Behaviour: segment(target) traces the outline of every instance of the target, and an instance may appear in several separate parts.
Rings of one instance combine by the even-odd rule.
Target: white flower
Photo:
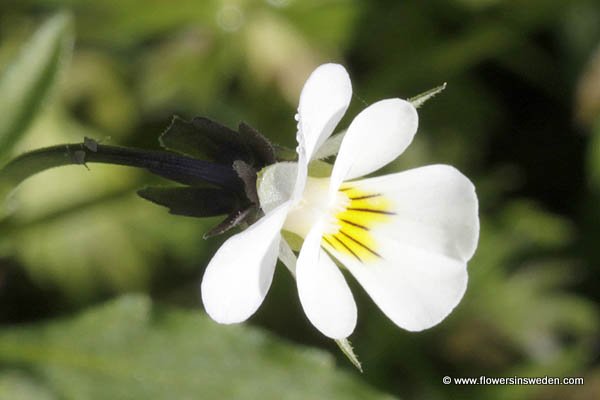
[[[475,251],[479,234],[478,203],[473,184],[455,168],[444,165],[433,165],[398,173],[360,180],[353,180],[377,170],[398,157],[411,142],[418,126],[418,115],[412,103],[399,99],[385,99],[369,106],[354,119],[348,129],[329,178],[308,177],[308,165],[318,149],[330,135],[346,111],[351,98],[351,84],[346,70],[340,65],[326,64],[317,68],[308,79],[301,93],[298,111],[298,163],[278,163],[263,172],[259,189],[261,203],[265,216],[244,231],[229,238],[218,251],[208,265],[201,285],[202,297],[207,312],[216,322],[235,323],[248,319],[261,304],[270,286],[279,252],[282,229],[304,237],[295,272],[301,304],[310,321],[326,336],[336,339],[347,338],[355,328],[357,313],[355,302],[342,273],[330,255],[346,267],[384,313],[397,325],[413,332],[428,328],[443,320],[459,302],[465,291],[468,277],[465,265]]]

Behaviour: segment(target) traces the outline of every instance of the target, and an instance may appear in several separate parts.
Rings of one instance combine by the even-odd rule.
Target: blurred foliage
[[[130,364],[139,368],[141,380],[151,379],[164,362],[165,380],[182,373],[178,386],[207,398],[224,398],[212,390],[252,390],[292,386],[324,399],[370,392],[363,383],[403,398],[592,399],[600,397],[600,210],[600,121],[599,92],[600,4],[594,0],[435,0],[431,1],[279,0],[177,1],[3,0],[0,6],[0,138],[2,159],[45,145],[81,141],[84,136],[115,144],[154,148],[174,113],[188,119],[201,114],[233,127],[244,120],[277,143],[294,146],[296,98],[308,73],[322,61],[342,61],[351,73],[355,95],[343,127],[367,103],[391,96],[410,97],[448,81],[447,89],[420,109],[420,132],[404,155],[385,168],[389,172],[434,163],[454,164],[475,182],[480,200],[482,233],[477,254],[469,264],[470,282],[465,299],[444,323],[421,334],[403,332],[386,319],[353,281],[359,308],[359,326],[351,339],[366,371],[361,376],[309,325],[299,305],[294,282],[281,267],[265,303],[252,322],[298,344],[324,347],[338,356],[341,373],[327,364],[319,350],[316,357],[248,327],[224,327],[174,307],[199,309],[198,282],[204,268],[220,241],[200,238],[214,222],[174,216],[134,196],[136,188],[165,182],[131,169],[93,165],[69,167],[46,172],[25,182],[8,199],[0,225],[0,398],[160,398],[164,387],[135,384],[136,375],[118,376]],[[585,386],[446,386],[440,382],[443,376],[585,376]],[[142,291],[170,307],[155,312],[147,297],[128,297],[90,311],[92,304],[129,291]],[[83,313],[79,318],[58,319],[62,314]],[[118,393],[126,387],[132,390],[130,397]],[[70,56],[74,31],[77,44]]]
[[[10,151],[13,145],[20,137],[32,121],[32,116],[47,97],[49,92],[57,78],[61,63],[65,62],[66,54],[70,51],[72,43],[72,34],[70,30],[70,18],[66,15],[57,15],[44,24],[43,28],[39,29],[20,54],[3,74],[0,80],[0,108],[5,116],[0,123],[0,157]]]
[[[154,308],[150,300],[143,296],[127,296],[68,320],[12,329],[0,334],[0,361],[15,362],[32,366],[30,374],[42,382],[42,387],[33,386],[23,374],[5,374],[4,385],[25,399],[38,399],[44,391],[51,393],[47,398],[81,399],[85,398],[120,399],[193,399],[201,393],[203,398],[268,399],[300,399],[313,398],[342,399],[389,399],[390,397],[378,394],[346,373],[335,371],[331,357],[321,351],[292,346],[257,329],[243,326],[223,327],[214,324],[209,318],[198,313]],[[0,376],[0,395],[3,390],[3,380]],[[6,398],[12,398],[12,392],[7,392]],[[256,379],[258,373],[265,379]]]

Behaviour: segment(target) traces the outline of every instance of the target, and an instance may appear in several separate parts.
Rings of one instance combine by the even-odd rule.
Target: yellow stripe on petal
[[[345,184],[339,190],[347,199],[344,208],[335,215],[337,230],[323,236],[322,244],[326,248],[352,256],[362,262],[366,262],[382,257],[378,251],[378,246],[370,230],[379,224],[389,222],[395,213],[393,210],[391,201],[381,193],[368,192],[350,184]]]

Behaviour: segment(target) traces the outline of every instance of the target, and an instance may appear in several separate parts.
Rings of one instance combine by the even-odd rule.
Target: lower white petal
[[[332,260],[320,247],[322,227],[317,224],[306,237],[297,262],[296,276],[299,295],[302,306],[308,318],[315,327],[325,335],[334,339],[340,339],[348,337],[354,330],[356,323],[357,313],[355,301],[342,273]]]
[[[279,250],[280,231],[290,206],[286,203],[269,213],[246,230],[231,237],[220,247],[207,266],[201,285],[201,293],[204,306],[209,316],[217,322],[226,324],[241,322],[250,317],[258,308],[264,299],[271,284]]]
[[[334,251],[333,253],[348,269],[387,317],[400,327],[412,331],[418,331],[434,326],[446,317],[460,301],[466,289],[468,277],[465,263],[443,256],[421,250],[390,240],[380,248],[381,259],[364,263],[350,256]]]
[[[409,330],[421,330],[433,326],[445,318],[458,303],[464,294],[468,278],[465,264],[472,256],[477,244],[479,230],[478,203],[474,188],[470,181],[454,168],[443,165],[435,165],[370,179],[344,183],[339,191],[348,201],[336,216],[338,228],[323,237],[323,245],[347,267],[386,315],[399,326]]]

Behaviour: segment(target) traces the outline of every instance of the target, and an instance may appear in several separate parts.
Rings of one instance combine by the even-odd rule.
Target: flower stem
[[[84,143],[68,144],[59,145],[41,149],[26,153],[12,160],[0,170],[0,193],[13,188],[29,177],[45,170],[66,165],[85,165],[89,163],[99,163],[120,165],[145,169],[155,174],[180,183],[193,185],[209,183],[225,188],[235,190],[241,187],[241,183],[236,173],[231,167],[185,156],[175,153],[164,151],[155,151],[113,146],[101,145],[87,138]]]

